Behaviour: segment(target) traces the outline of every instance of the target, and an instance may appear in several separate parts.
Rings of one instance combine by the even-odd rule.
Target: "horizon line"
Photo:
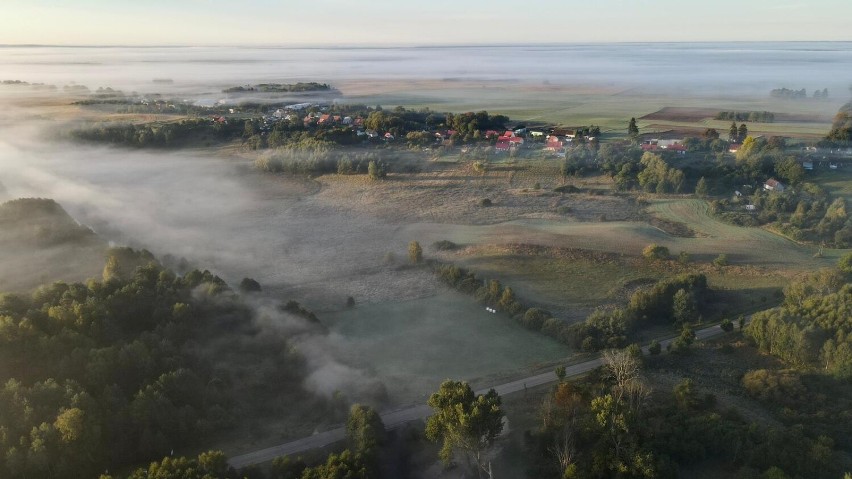
[[[605,45],[678,44],[786,44],[829,43],[852,43],[852,39],[847,40],[694,40],[677,41],[673,40],[641,41],[549,42],[488,42],[474,43],[470,42],[450,43],[375,43],[369,42],[344,44],[324,43],[221,43],[198,44],[186,43],[142,44],[80,44],[0,43],[0,48],[163,48],[199,48],[208,47],[219,48],[230,47],[253,48],[441,48],[464,47],[502,47],[525,46]]]

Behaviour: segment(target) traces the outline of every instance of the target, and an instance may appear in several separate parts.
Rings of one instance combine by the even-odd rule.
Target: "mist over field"
[[[57,91],[18,85],[6,86],[0,94],[0,198],[41,197],[54,199],[75,218],[110,243],[148,249],[159,256],[172,255],[211,270],[235,285],[243,276],[258,279],[270,296],[297,298],[317,310],[338,310],[350,294],[365,302],[413,299],[434,293],[436,287],[425,272],[400,272],[389,282],[383,258],[389,252],[402,257],[412,229],[424,237],[440,238],[440,229],[430,226],[409,228],[375,215],[354,213],[313,194],[321,187],[314,181],[270,177],[253,170],[250,160],[212,149],[150,151],[107,148],[68,143],[56,132],[80,122],[54,103],[68,85],[83,85],[91,91],[108,87],[142,95],[158,93],[188,102],[315,101],[313,94],[226,94],[221,91],[232,86],[305,81],[315,81],[344,86],[325,98],[345,103],[382,97],[384,87],[394,94],[443,103],[442,94],[461,102],[489,102],[496,93],[463,86],[457,93],[452,85],[473,82],[500,85],[500,95],[512,95],[513,84],[521,88],[558,85],[597,88],[639,96],[646,92],[671,94],[765,97],[771,88],[826,88],[841,93],[848,84],[843,74],[852,58],[852,49],[845,43],[790,43],[672,44],[492,46],[375,48],[137,47],[0,47],[3,80],[19,80],[57,86]],[[340,366],[321,353],[314,356],[314,387],[332,393],[331,377],[358,376],[353,370],[341,375]],[[440,81],[440,89],[425,94],[413,82]],[[304,346],[318,352],[329,350],[328,338],[322,338]],[[352,85],[356,95],[347,98],[347,85]],[[835,111],[834,103],[825,105],[826,114]],[[358,95],[372,81],[365,97]]]
[[[129,91],[212,95],[218,99],[222,87],[286,80],[294,81],[411,80],[468,80],[613,86],[661,91],[684,89],[691,92],[733,95],[764,93],[775,87],[840,90],[849,88],[848,65],[852,60],[850,43],[839,42],[741,43],[656,43],[502,46],[286,48],[270,47],[0,47],[0,64],[4,64],[3,79],[16,79],[62,86],[73,82],[90,88],[111,87]],[[154,84],[155,78],[174,82]]]

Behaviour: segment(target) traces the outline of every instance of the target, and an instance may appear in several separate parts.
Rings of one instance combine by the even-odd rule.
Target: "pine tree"
[[[639,130],[635,118],[631,118],[628,127],[628,136],[634,139],[637,138],[639,134]]]
[[[729,131],[729,137],[728,137],[730,142],[735,142],[739,139],[738,130],[735,120],[731,125]]]

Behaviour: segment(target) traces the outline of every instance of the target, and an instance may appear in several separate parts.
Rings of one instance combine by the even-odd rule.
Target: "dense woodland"
[[[180,276],[161,266],[148,252],[125,249],[111,250],[101,280],[70,284],[60,282],[44,286],[29,294],[0,294],[0,450],[0,476],[11,478],[64,478],[95,477],[99,472],[161,456],[236,425],[250,411],[257,415],[300,404],[322,411],[325,404],[300,387],[305,368],[303,359],[279,335],[262,333],[253,325],[252,312],[222,280],[206,271],[191,270]]]

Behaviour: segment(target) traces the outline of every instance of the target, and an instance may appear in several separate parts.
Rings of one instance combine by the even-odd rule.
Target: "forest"
[[[280,335],[264,334],[254,323],[252,309],[219,278],[207,271],[191,270],[179,275],[161,265],[149,252],[117,247],[109,251],[102,278],[82,283],[57,282],[40,287],[31,294],[0,294],[0,450],[0,476],[11,478],[66,478],[95,477],[101,472],[163,456],[231,428],[250,415],[267,414],[299,404],[321,413],[328,410],[324,401],[305,391],[300,384],[305,373],[305,361]]]

